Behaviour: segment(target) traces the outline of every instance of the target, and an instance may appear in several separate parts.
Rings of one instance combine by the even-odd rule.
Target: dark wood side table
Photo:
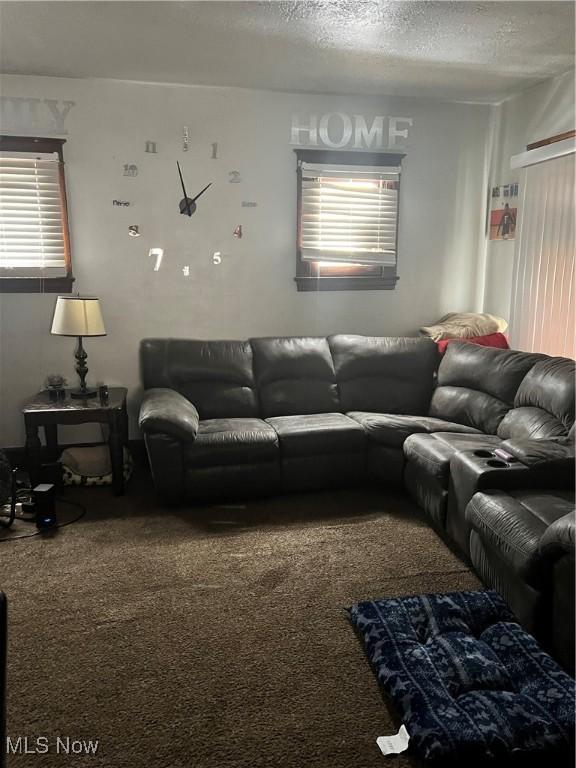
[[[41,444],[38,433],[39,427],[44,428],[50,460],[56,460],[59,452],[57,431],[58,425],[74,425],[93,422],[107,424],[109,428],[109,444],[113,478],[113,489],[117,496],[124,493],[123,464],[123,448],[128,442],[128,423],[126,405],[127,388],[110,387],[107,402],[102,401],[99,397],[84,400],[71,398],[67,393],[65,400],[52,401],[47,391],[40,392],[23,407],[26,433],[26,452],[31,482],[34,487],[40,480],[41,456]]]

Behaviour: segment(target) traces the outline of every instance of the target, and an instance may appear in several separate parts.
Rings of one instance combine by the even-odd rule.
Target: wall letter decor
[[[217,251],[213,253],[212,260],[214,265],[218,265],[221,264],[222,260],[222,255],[220,251]]]
[[[157,153],[157,143],[152,141],[146,141],[145,144],[145,152],[148,153]]]
[[[65,127],[65,121],[75,102],[71,101],[60,102],[55,99],[46,99],[4,96],[0,98],[0,111],[2,115],[2,128],[4,133],[18,133],[24,135],[67,135],[68,132]]]
[[[128,201],[118,200],[113,200],[112,202],[113,206],[122,207],[128,207],[132,204]]]
[[[75,104],[75,102],[69,101],[65,101],[61,110],[59,108],[57,99],[46,99],[44,102],[49,110],[54,119],[56,125],[55,129],[57,133],[68,133],[65,129],[64,122],[70,110]]]
[[[241,176],[239,172],[235,170],[228,173],[229,177],[229,183],[240,183],[241,181]]]
[[[235,229],[233,233],[233,235],[239,239],[241,239],[243,235],[242,226],[243,225],[238,225]]]
[[[140,237],[141,235],[140,231],[139,230],[139,225],[129,225],[128,230],[128,232],[129,236],[134,237]]]
[[[380,115],[375,116],[370,125],[365,116],[356,114],[351,116],[341,112],[336,112],[323,115],[319,118],[314,114],[310,116],[307,124],[303,123],[297,115],[292,115],[291,140],[291,145],[312,147],[323,146],[333,149],[341,149],[347,146],[356,149],[393,149],[402,147],[398,140],[408,138],[408,128],[413,125],[413,119],[405,117],[388,117]],[[384,120],[389,121],[386,132]],[[341,123],[341,127],[335,123]]]
[[[396,117],[391,117],[389,120],[389,148],[395,148],[399,146],[396,141],[397,138],[408,138],[408,127],[413,125],[413,121],[412,118]],[[402,130],[398,130],[397,125],[401,122],[406,123],[407,127]]]
[[[212,148],[212,152],[211,159],[218,159],[218,154],[217,156],[218,150],[218,142],[215,142],[211,144]]]
[[[138,175],[138,167],[134,164],[126,164],[122,167],[124,168],[123,173],[124,176],[130,177],[134,177]]]
[[[338,112],[336,113],[329,113],[321,117],[319,125],[319,136],[324,145],[335,149],[339,149],[347,145],[350,141],[352,137],[352,122],[349,116],[343,113]],[[340,141],[335,141],[330,137],[329,130],[329,122],[334,118],[338,118],[342,123],[342,131]]]
[[[383,137],[383,128],[384,116],[378,116],[375,117],[369,130],[365,118],[361,115],[354,115],[354,122],[355,126],[354,137],[354,149],[367,148],[371,148],[374,143],[374,147],[382,147]]]
[[[291,144],[296,145],[308,144],[309,145],[314,146],[318,144],[317,127],[318,123],[316,115],[311,115],[309,124],[305,125],[301,124],[296,116],[292,116]],[[300,139],[300,134],[305,132],[308,136],[308,141],[303,143]]]

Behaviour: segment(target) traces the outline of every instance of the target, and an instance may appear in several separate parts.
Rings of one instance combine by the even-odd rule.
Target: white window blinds
[[[31,275],[59,276],[67,274],[67,259],[65,233],[65,212],[60,160],[57,153],[8,152],[3,150],[0,154],[0,275],[8,276]]]
[[[576,243],[575,222],[575,154],[570,154],[525,168],[523,183],[524,191],[516,245],[510,328],[512,345],[521,350],[546,353],[555,356],[576,357],[575,315],[576,297],[575,262]]]
[[[301,175],[300,230],[300,251],[302,260],[367,265],[396,266],[398,204],[400,166],[382,167],[358,165],[324,165],[302,162],[300,166]]]

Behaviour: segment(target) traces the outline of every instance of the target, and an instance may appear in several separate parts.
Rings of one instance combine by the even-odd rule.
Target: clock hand
[[[193,204],[212,184],[213,183],[210,183],[200,191],[192,200]]]
[[[187,195],[182,175],[179,163],[177,160],[178,174],[179,172],[180,181],[182,186],[184,197],[185,202],[186,200],[186,209],[188,216],[191,216],[190,203],[193,202],[187,196]]]

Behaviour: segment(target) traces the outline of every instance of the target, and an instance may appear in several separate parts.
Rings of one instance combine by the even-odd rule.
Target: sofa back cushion
[[[248,341],[213,341],[169,339],[146,339],[141,342],[141,363],[144,388],[165,387],[175,389],[191,401],[197,409],[201,419],[259,416],[259,411],[253,374],[252,349]]]
[[[488,434],[496,434],[501,422],[512,407],[519,387],[528,372],[543,355],[485,347],[464,343],[452,343],[448,347],[438,369],[438,385],[432,397],[430,412],[431,416],[477,428]]]
[[[254,360],[254,369],[258,390],[261,411],[263,418],[274,416],[337,412],[341,410],[337,391],[334,368],[329,346],[326,338],[310,337],[273,337],[250,339]]]
[[[575,416],[575,385],[576,365],[573,360],[559,357],[546,357],[535,364],[520,384],[514,400],[514,408],[508,412],[498,427],[498,435],[504,439],[565,437],[574,426]]]
[[[354,335],[334,335],[328,339],[334,363],[342,411],[364,411],[413,415],[426,415],[429,407],[435,372],[439,358],[436,346],[429,338],[373,337]]]

